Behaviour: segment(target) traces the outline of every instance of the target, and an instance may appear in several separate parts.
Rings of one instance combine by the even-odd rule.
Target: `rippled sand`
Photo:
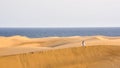
[[[55,37],[37,38],[30,38],[22,36],[3,37],[1,35],[0,40],[0,68],[120,68],[120,37],[116,37],[98,36],[82,36],[64,37]],[[86,46],[82,48],[81,41],[85,40]]]

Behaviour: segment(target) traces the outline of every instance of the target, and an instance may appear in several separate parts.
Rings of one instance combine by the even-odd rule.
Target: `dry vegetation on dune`
[[[1,56],[0,59],[0,68],[120,68],[120,46],[89,46],[85,47],[77,47],[69,48],[57,49],[45,51],[37,52],[28,53],[15,55],[7,56]]]

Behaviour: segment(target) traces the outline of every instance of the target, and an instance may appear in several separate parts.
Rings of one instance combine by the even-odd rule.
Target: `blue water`
[[[57,36],[61,36],[59,37],[63,36],[61,37],[66,36],[90,36],[97,35],[112,36],[120,36],[120,28],[0,28],[0,36],[11,36],[18,35],[30,37],[34,38],[39,37],[44,37]]]

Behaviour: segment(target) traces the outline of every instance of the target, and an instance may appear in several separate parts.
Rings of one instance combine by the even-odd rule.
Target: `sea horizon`
[[[94,27],[89,28],[91,27],[84,28],[86,27],[82,28],[0,28],[0,36],[13,36],[17,35],[31,37],[31,38],[46,37],[58,36],[61,37],[76,36],[94,36],[98,35],[109,36],[120,36],[120,31],[119,33],[120,27],[96,27],[98,28]]]

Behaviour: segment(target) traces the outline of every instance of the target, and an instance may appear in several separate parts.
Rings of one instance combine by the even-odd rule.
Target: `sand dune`
[[[37,38],[29,38],[24,36],[20,36],[4,37],[1,36],[0,39],[0,68],[120,68],[120,37],[116,37],[98,36],[81,36],[63,37],[55,37]],[[86,44],[86,46],[84,47],[82,47],[81,42],[83,40],[85,40]]]
[[[46,51],[34,52],[27,53],[15,55],[10,56],[6,56],[0,57],[0,68],[120,68],[120,47],[118,46],[89,46],[85,48],[83,47],[69,48],[53,50]]]

